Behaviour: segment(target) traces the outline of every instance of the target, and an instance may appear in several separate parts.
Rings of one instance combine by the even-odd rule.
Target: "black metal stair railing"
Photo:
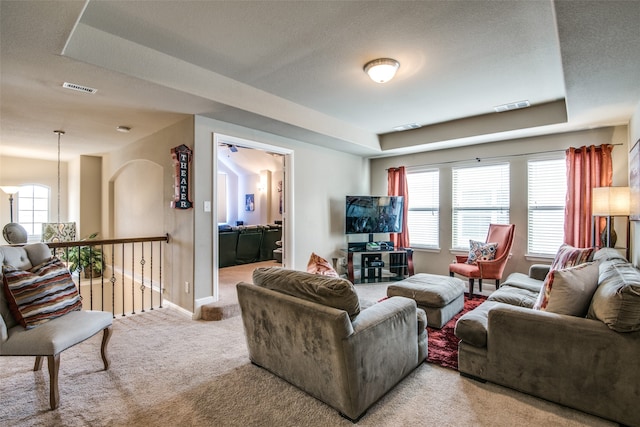
[[[66,263],[83,299],[83,309],[93,310],[112,311],[114,319],[117,313],[123,316],[130,314],[136,314],[136,310],[143,312],[163,307],[163,246],[169,242],[169,235],[154,237],[111,239],[95,239],[78,241],[47,243],[53,254]]]

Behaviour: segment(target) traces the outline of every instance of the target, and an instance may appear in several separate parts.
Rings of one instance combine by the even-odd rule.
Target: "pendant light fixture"
[[[54,130],[54,133],[57,134],[57,195],[57,216],[56,220],[57,226],[56,228],[59,235],[60,232],[60,206],[61,194],[60,196],[61,190],[61,135],[64,135],[66,133],[62,130]],[[58,234],[58,238],[60,237]]]
[[[395,75],[400,65],[398,61],[390,58],[379,58],[369,62],[364,65],[364,70],[372,80],[378,83],[385,83],[391,80]]]

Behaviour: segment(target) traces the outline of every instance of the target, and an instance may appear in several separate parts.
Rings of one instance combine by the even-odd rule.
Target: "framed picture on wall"
[[[245,211],[254,211],[255,207],[255,205],[254,194],[246,194],[245,197]]]
[[[638,140],[632,148],[629,154],[629,183],[631,194],[631,211],[630,220],[635,221],[640,221],[640,140]]]

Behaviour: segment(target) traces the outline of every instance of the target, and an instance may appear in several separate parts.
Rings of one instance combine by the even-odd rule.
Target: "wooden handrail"
[[[153,237],[133,238],[107,239],[90,239],[77,241],[55,242],[48,242],[46,243],[51,249],[59,248],[63,248],[81,246],[94,246],[114,244],[133,243],[161,241],[169,242],[169,233],[164,236]]]

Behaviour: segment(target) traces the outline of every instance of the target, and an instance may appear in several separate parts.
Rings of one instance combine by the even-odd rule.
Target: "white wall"
[[[477,163],[476,158],[485,159],[499,158],[510,159],[511,165],[511,222],[516,225],[516,232],[512,251],[513,255],[506,268],[504,278],[513,271],[526,272],[531,264],[541,260],[525,258],[527,243],[527,191],[526,186],[527,160],[541,153],[552,152],[547,155],[563,157],[565,148],[587,145],[616,144],[612,154],[614,166],[613,185],[626,185],[628,178],[627,156],[628,157],[627,126],[618,126],[585,131],[497,142],[462,148],[429,152],[371,160],[371,194],[384,194],[387,190],[387,169],[391,167],[432,165],[441,167],[440,202],[441,209],[440,220],[440,251],[427,251],[417,250],[414,254],[415,271],[439,274],[448,274],[448,266],[454,257],[451,249],[451,165],[457,162],[468,162]],[[619,241],[624,241],[626,227],[622,224],[616,226]]]
[[[183,144],[192,149],[196,158],[198,153],[206,157],[207,153],[199,153],[193,148],[193,117],[189,117],[158,132],[103,157],[102,174],[103,235],[115,238],[124,237],[115,233],[131,234],[135,233],[137,237],[148,237],[137,233],[149,232],[158,235],[170,234],[170,242],[163,250],[164,265],[163,274],[163,285],[167,299],[185,309],[193,312],[195,308],[193,286],[194,278],[194,209],[184,210],[171,208],[171,203],[174,199],[175,169],[171,155],[171,149]],[[193,202],[197,184],[194,162],[192,160],[190,197]],[[125,219],[135,226],[132,228],[122,224]],[[210,182],[210,177],[204,172],[204,182]],[[122,172],[125,176],[127,181],[118,179]],[[185,291],[185,283],[189,283],[189,291]],[[154,213],[148,213],[148,209],[155,209]],[[150,175],[143,171],[147,169],[151,170]],[[148,221],[148,228],[141,225]],[[134,167],[126,167],[134,161]]]

